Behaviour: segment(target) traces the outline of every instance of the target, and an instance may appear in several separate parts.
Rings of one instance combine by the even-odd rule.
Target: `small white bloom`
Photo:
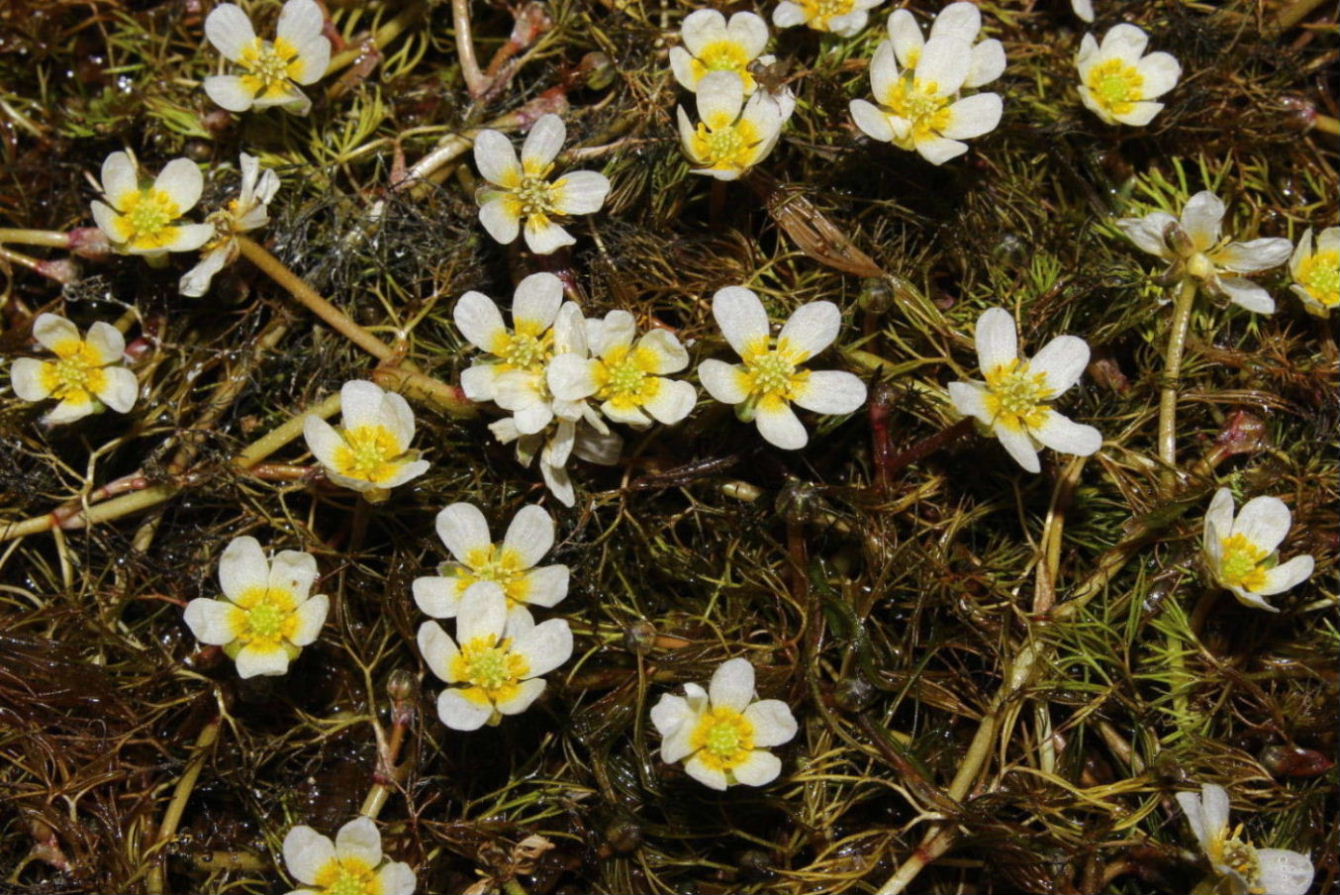
[[[694,683],[685,684],[685,697],[665,693],[650,712],[652,722],[662,737],[661,760],[671,764],[684,760],[686,773],[703,784],[719,791],[737,783],[760,787],[778,778],[782,762],[766,749],[789,742],[799,730],[789,706],[779,699],[758,700],[755,691],[755,672],[748,659],[736,658],[723,663],[714,673],[707,690]]]
[[[316,559],[306,552],[284,550],[268,560],[256,538],[245,536],[232,539],[219,560],[219,580],[225,599],[196,598],[186,605],[184,621],[201,643],[223,646],[225,653],[236,662],[239,677],[248,678],[258,675],[283,675],[304,646],[316,641],[328,613],[329,597],[320,594],[308,596],[317,575]]]
[[[633,344],[636,331],[634,317],[628,311],[616,310],[608,313],[603,321],[588,321],[589,347],[594,357],[589,358],[575,353],[558,354],[548,366],[549,389],[558,398],[575,402],[590,398],[601,402],[600,411],[610,420],[641,428],[649,427],[653,420],[672,426],[684,419],[696,403],[696,390],[689,383],[668,379],[664,375],[682,370],[689,364],[688,354],[674,334],[658,328],[645,334]]]
[[[1263,271],[1285,263],[1293,249],[1292,244],[1284,238],[1260,238],[1244,242],[1236,242],[1220,235],[1226,205],[1207,189],[1191,197],[1182,212],[1180,221],[1167,212],[1155,211],[1142,218],[1122,218],[1116,223],[1138,248],[1172,262],[1174,272],[1181,271],[1204,282],[1209,288],[1224,295],[1231,301],[1255,313],[1268,314],[1274,312],[1275,302],[1264,289],[1239,274]]]
[[[677,107],[679,133],[684,152],[697,167],[692,173],[708,175],[720,180],[734,180],[768,155],[779,140],[782,128],[794,110],[794,99],[788,89],[776,94],[756,90],[745,103],[745,82],[734,71],[714,71],[707,74],[698,82],[695,99],[699,122],[696,128],[682,106]]]
[[[1075,60],[1081,83],[1078,89],[1083,103],[1107,124],[1147,125],[1165,104],[1151,101],[1170,91],[1179,81],[1181,70],[1178,61],[1167,52],[1144,53],[1148,43],[1148,34],[1133,24],[1119,24],[1106,32],[1100,45],[1091,34],[1085,34]]]
[[[204,85],[207,96],[224,109],[239,113],[254,108],[281,106],[293,114],[306,115],[312,103],[300,87],[316,83],[325,75],[330,63],[331,43],[324,33],[325,17],[316,0],[287,0],[279,15],[274,43],[257,38],[252,22],[241,8],[231,3],[219,4],[205,19],[205,32],[208,39],[224,58],[242,67],[242,75],[219,75],[206,78]]]
[[[1176,798],[1216,876],[1228,883],[1230,895],[1247,895],[1254,892],[1263,895],[1305,895],[1315,874],[1309,856],[1289,850],[1277,849],[1257,849],[1251,843],[1240,838],[1241,830],[1231,831],[1229,827],[1230,800],[1224,788],[1215,784],[1203,784],[1200,796],[1188,792],[1176,793]]]
[[[415,419],[407,401],[398,394],[387,392],[372,382],[355,380],[345,383],[341,390],[342,427],[338,430],[316,415],[307,416],[304,423],[304,435],[309,449],[326,470],[330,481],[359,492],[386,491],[423,474],[430,466],[410,446],[415,430]]]
[[[882,4],[884,0],[792,0],[783,0],[774,10],[772,18],[773,24],[780,28],[787,28],[803,24],[817,31],[830,32],[842,37],[853,37],[866,27],[870,10]]]
[[[236,240],[237,236],[264,226],[269,222],[268,205],[280,186],[279,178],[273,170],[262,168],[258,159],[243,152],[240,157],[241,181],[238,197],[229,201],[226,207],[208,216],[207,220],[214,228],[214,237],[203,246],[201,260],[180,279],[179,292],[189,297],[201,297],[208,291],[214,275],[237,258],[239,251]]]
[[[830,345],[838,334],[842,317],[836,305],[826,301],[811,302],[796,309],[780,331],[773,348],[766,311],[755,293],[745,287],[724,287],[713,298],[713,314],[724,336],[744,363],[731,364],[718,360],[704,360],[697,369],[700,380],[713,399],[736,406],[736,416],[746,422],[755,421],[761,435],[775,446],[793,450],[806,446],[808,434],[791,407],[792,403],[820,414],[848,414],[866,402],[866,385],[853,374],[843,371],[811,371],[798,368]]]
[[[369,817],[361,816],[341,827],[334,842],[305,825],[294,826],[286,835],[283,845],[283,854],[289,873],[304,885],[288,895],[344,895],[349,892],[364,895],[413,895],[417,884],[414,872],[407,863],[384,860],[379,831]]]
[[[456,561],[443,565],[440,575],[416,578],[412,586],[413,596],[420,609],[433,618],[455,617],[461,601],[470,588],[481,582],[494,582],[502,587],[511,611],[523,606],[553,607],[567,595],[570,569],[564,565],[535,566],[555,542],[554,523],[547,511],[536,505],[524,506],[513,518],[500,545],[492,541],[484,515],[479,508],[469,503],[459,502],[446,507],[436,518],[437,533]]]
[[[1007,451],[1027,472],[1039,473],[1038,447],[1045,446],[1062,453],[1089,457],[1102,446],[1102,434],[1092,426],[1077,424],[1052,409],[1048,404],[1077,382],[1089,360],[1090,348],[1082,338],[1066,335],[1054,338],[1030,360],[1019,357],[1017,333],[1012,315],[1002,308],[990,308],[978,318],[975,335],[979,366],[987,382],[952,382],[947,386],[951,400],[959,412],[976,418],[993,432]]]
[[[550,183],[555,160],[566,138],[566,127],[559,116],[549,113],[535,122],[523,145],[520,162],[509,138],[497,131],[483,129],[475,139],[474,156],[479,172],[492,186],[481,187],[477,192],[480,222],[491,236],[501,244],[512,244],[524,225],[524,238],[529,249],[536,254],[549,254],[562,247],[576,243],[574,237],[552,220],[553,216],[591,214],[600,210],[611,185],[601,173],[586,171],[569,172]]]
[[[110,154],[103,163],[98,188],[107,201],[91,202],[94,219],[114,250],[123,253],[144,255],[151,260],[163,259],[168,252],[183,252],[198,249],[214,235],[214,228],[208,224],[180,223],[178,219],[198,203],[203,187],[203,178],[196,164],[185,158],[174,159],[165,166],[151,185],[141,186],[137,163],[131,152],[119,151]]]
[[[120,413],[127,413],[134,405],[138,391],[138,383],[135,373],[121,365],[125,348],[123,335],[113,326],[100,320],[90,327],[86,338],[81,338],[79,331],[69,320],[51,313],[43,313],[33,322],[33,336],[40,345],[56,354],[56,360],[46,361],[30,358],[16,358],[11,368],[11,381],[15,394],[21,399],[32,403],[55,397],[60,403],[43,417],[43,424],[54,425],[75,421],[106,406]]]
[[[981,15],[976,3],[961,0],[945,7],[935,18],[930,30],[931,39],[939,37],[954,37],[971,46],[968,72],[962,84],[965,89],[983,86],[999,78],[1004,71],[1006,63],[1004,48],[1000,41],[995,39],[978,40],[981,28]],[[912,13],[905,8],[893,11],[888,20],[887,27],[898,65],[905,71],[916,69],[920,62],[926,43],[920,27]]]
[[[543,693],[546,683],[541,677],[570,659],[573,649],[573,636],[566,620],[552,619],[536,625],[524,607],[509,613],[504,589],[497,581],[483,581],[470,588],[459,602],[456,615],[457,637],[454,642],[437,622],[426,622],[419,628],[417,639],[421,654],[432,673],[452,686],[440,693],[437,704],[440,719],[451,729],[468,731],[499,722],[503,716],[522,713]]]
[[[1071,0],[1072,10],[1076,16],[1086,23],[1093,23],[1095,19],[1095,15],[1092,3],[1092,0]]]
[[[1263,598],[1291,589],[1311,576],[1315,561],[1311,555],[1298,555],[1284,564],[1278,564],[1277,549],[1292,525],[1291,511],[1280,499],[1270,496],[1259,496],[1248,501],[1235,519],[1233,496],[1227,488],[1221,488],[1215,494],[1204,520],[1203,550],[1213,581],[1232,592],[1243,605],[1279,612]]]
[[[1325,317],[1340,304],[1340,227],[1328,227],[1317,236],[1315,251],[1311,227],[1306,231],[1290,258],[1290,270],[1294,283],[1290,288],[1303,300],[1305,308],[1315,315]]]
[[[753,93],[757,85],[748,68],[755,60],[764,65],[772,63],[775,57],[761,55],[769,37],[767,23],[759,16],[750,12],[739,12],[732,15],[729,24],[719,11],[701,8],[685,17],[680,32],[683,45],[670,49],[670,61],[674,75],[681,85],[691,91],[696,91],[699,81],[708,73],[714,71],[733,71],[742,78],[746,93]]]

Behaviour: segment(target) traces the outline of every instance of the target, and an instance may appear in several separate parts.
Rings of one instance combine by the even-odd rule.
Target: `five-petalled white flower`
[[[481,581],[470,587],[459,603],[456,615],[457,640],[453,640],[437,622],[425,622],[418,630],[417,641],[425,662],[433,674],[451,686],[438,696],[437,706],[440,719],[451,729],[468,731],[499,722],[503,716],[523,713],[543,692],[547,683],[541,677],[569,660],[573,650],[573,636],[566,619],[551,619],[537,625],[525,609],[508,612],[506,591],[497,581]]]
[[[1167,212],[1155,211],[1141,218],[1122,218],[1116,223],[1138,248],[1172,262],[1172,272],[1192,276],[1240,306],[1255,313],[1270,314],[1276,309],[1274,301],[1264,289],[1244,277],[1235,274],[1254,273],[1278,266],[1289,259],[1294,246],[1285,238],[1261,238],[1239,243],[1221,235],[1222,220],[1226,210],[1224,203],[1209,190],[1192,195],[1183,209],[1180,221]]]
[[[1304,895],[1310,887],[1314,874],[1314,868],[1309,857],[1294,851],[1281,849],[1259,849],[1241,837],[1242,828],[1229,830],[1230,800],[1224,788],[1216,784],[1203,784],[1200,796],[1189,792],[1176,793],[1176,798],[1216,876],[1225,882],[1231,895]]]
[[[203,178],[196,164],[185,157],[169,161],[150,186],[141,186],[137,162],[127,150],[110,153],[103,163],[98,187],[107,202],[95,200],[91,204],[94,219],[114,250],[124,253],[144,255],[150,261],[164,259],[168,252],[183,252],[197,250],[215,234],[210,224],[183,223],[178,220],[198,202],[203,188]]]
[[[745,102],[745,81],[734,71],[714,71],[706,74],[698,83],[695,98],[699,123],[695,126],[682,106],[677,107],[679,134],[684,151],[695,167],[692,173],[708,175],[719,180],[735,180],[767,156],[779,140],[782,128],[794,110],[794,98],[787,88],[776,94],[757,89]]]
[[[720,11],[700,8],[686,16],[681,26],[681,45],[670,50],[670,63],[676,79],[686,89],[696,92],[699,83],[706,74],[715,71],[731,71],[742,77],[746,94],[754,92],[757,84],[749,69],[755,60],[764,65],[774,62],[774,57],[761,55],[769,38],[767,24],[761,17],[751,12],[737,12],[727,21]]]
[[[209,215],[206,220],[214,227],[214,236],[202,248],[202,259],[182,277],[179,284],[180,293],[189,297],[201,297],[208,291],[214,276],[225,266],[235,261],[239,253],[237,238],[241,234],[265,226],[269,221],[267,206],[280,186],[279,178],[273,170],[262,168],[258,159],[244,152],[240,157],[241,181],[238,196],[227,203],[226,207]]]
[[[723,790],[735,783],[761,787],[777,778],[782,762],[767,749],[790,741],[799,729],[788,704],[778,699],[758,700],[755,691],[755,670],[747,659],[735,658],[721,664],[714,673],[706,691],[699,684],[685,683],[685,697],[664,693],[649,715],[662,738],[661,757],[667,763],[685,762],[685,771],[692,777],[712,789]]]
[[[239,677],[248,678],[258,675],[283,675],[302,648],[316,641],[330,608],[327,595],[308,595],[318,573],[315,558],[306,552],[282,550],[269,561],[256,538],[245,536],[232,539],[219,560],[218,578],[225,599],[195,598],[186,605],[184,620],[199,642],[223,647],[226,654],[236,662]]]
[[[1311,227],[1306,231],[1290,258],[1290,272],[1294,282],[1290,287],[1302,300],[1306,309],[1315,315],[1325,317],[1340,304],[1340,227],[1327,227],[1316,237],[1315,249]]]
[[[481,186],[477,192],[480,222],[491,236],[501,244],[512,244],[524,225],[524,239],[529,249],[536,254],[548,254],[576,242],[575,238],[552,219],[557,216],[591,214],[600,209],[610,189],[610,182],[601,173],[586,171],[569,172],[551,182],[554,162],[566,139],[566,127],[558,115],[548,113],[535,122],[525,140],[519,161],[510,140],[500,132],[486,129],[479,133],[474,143],[474,157],[480,173],[492,186]]]
[[[114,326],[101,321],[93,323],[84,339],[70,320],[51,313],[43,313],[36,318],[32,327],[33,336],[40,345],[56,354],[56,359],[48,361],[31,358],[16,358],[11,369],[11,384],[19,399],[32,402],[53,398],[61,402],[43,417],[43,423],[49,425],[68,423],[84,417],[106,406],[120,413],[127,413],[135,403],[139,381],[133,372],[120,364],[124,356],[124,337]]]
[[[523,606],[553,607],[567,595],[570,569],[564,565],[535,566],[553,545],[555,537],[554,522],[546,510],[536,505],[525,506],[512,518],[501,544],[492,542],[486,519],[479,507],[460,501],[443,509],[436,518],[437,533],[456,561],[442,565],[440,575],[416,578],[412,585],[413,596],[420,609],[432,618],[456,617],[461,602],[470,589],[482,582],[494,582],[501,586],[511,612]]]
[[[866,27],[870,10],[882,4],[883,0],[787,0],[782,0],[774,10],[771,20],[778,28],[787,28],[804,24],[816,31],[832,33],[842,37],[853,37]]]
[[[975,331],[976,351],[985,382],[950,382],[947,390],[958,412],[974,417],[990,429],[1009,453],[1027,472],[1040,472],[1038,449],[1042,445],[1064,453],[1088,457],[1102,446],[1102,434],[1094,427],[1075,423],[1055,410],[1048,404],[1077,382],[1089,360],[1090,346],[1080,337],[1065,335],[1054,338],[1030,360],[1019,356],[1017,332],[1012,315],[1003,308],[990,308],[979,317]]]
[[[304,422],[304,435],[309,449],[325,469],[329,480],[358,492],[384,492],[423,474],[429,466],[410,445],[415,431],[415,420],[408,402],[400,395],[385,391],[372,382],[355,380],[345,383],[341,390],[342,427],[338,430],[318,416],[308,415]]]
[[[1203,548],[1206,562],[1215,583],[1231,591],[1243,605],[1279,612],[1263,598],[1291,589],[1311,576],[1315,562],[1311,555],[1300,555],[1282,564],[1278,563],[1277,548],[1290,530],[1293,516],[1285,503],[1274,496],[1259,496],[1249,500],[1235,517],[1233,497],[1228,488],[1220,488],[1215,494],[1204,518]]]
[[[719,360],[704,360],[697,369],[700,380],[713,399],[736,406],[737,417],[746,422],[755,421],[760,433],[768,442],[785,449],[802,449],[809,439],[805,428],[792,409],[791,404],[822,414],[848,414],[866,402],[867,386],[853,374],[843,371],[809,371],[799,367],[831,345],[838,333],[842,317],[836,305],[826,301],[811,302],[796,309],[781,330],[773,345],[768,315],[756,293],[744,287],[724,287],[713,296],[713,314],[727,341],[744,362],[733,365]]]
[[[1075,60],[1080,80],[1079,91],[1082,103],[1107,124],[1147,125],[1165,104],[1153,101],[1173,88],[1180,78],[1181,68],[1176,59],[1165,51],[1143,55],[1150,39],[1143,30],[1133,24],[1118,24],[1105,34],[1100,45],[1091,34],[1085,34]]]
[[[289,830],[283,842],[283,854],[289,873],[304,885],[287,895],[413,895],[417,884],[414,872],[407,863],[385,860],[381,846],[381,837],[372,819],[361,816],[341,826],[334,841],[306,825],[298,825]]]
[[[1006,58],[1003,46],[999,40],[993,39],[978,40],[981,29],[981,14],[977,4],[964,0],[947,5],[935,16],[930,31],[930,38],[943,37],[954,37],[970,45],[971,49],[968,72],[962,84],[963,88],[977,88],[996,80],[1004,73]],[[927,42],[914,15],[905,7],[890,14],[887,24],[889,39],[893,46],[898,65],[906,71],[916,70]]]
[[[274,43],[258,38],[250,19],[240,7],[231,3],[223,3],[214,8],[205,20],[205,35],[223,57],[241,68],[244,74],[215,75],[205,79],[204,88],[208,96],[223,109],[239,113],[254,108],[280,106],[297,115],[306,115],[312,102],[300,88],[318,82],[325,74],[330,64],[331,44],[324,34],[325,16],[316,0],[287,0],[279,14]]]

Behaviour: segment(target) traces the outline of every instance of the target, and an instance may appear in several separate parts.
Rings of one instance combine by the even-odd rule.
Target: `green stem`
[[[174,837],[187,803],[196,783],[210,749],[216,741],[220,729],[221,719],[215,718],[199,733],[194,749],[194,754],[177,784],[171,801],[160,825],[157,838],[151,850],[156,857],[154,866],[149,870],[146,887],[150,895],[161,895],[166,888],[165,856],[157,855]]]
[[[62,231],[50,231],[16,228],[0,228],[0,244],[10,243],[45,246],[59,248],[69,248],[71,244],[70,234]]]
[[[1281,30],[1288,30],[1308,16],[1314,10],[1323,4],[1326,0],[1293,0],[1277,14],[1277,23]]]
[[[1176,414],[1180,374],[1191,313],[1196,292],[1196,281],[1188,276],[1183,280],[1176,299],[1166,355],[1164,380],[1161,392],[1158,427],[1158,454],[1164,467],[1163,478],[1165,487],[1171,487],[1176,481]]]

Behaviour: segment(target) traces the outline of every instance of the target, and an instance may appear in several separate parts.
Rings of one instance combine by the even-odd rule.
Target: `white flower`
[[[145,255],[151,260],[165,257],[167,252],[183,252],[196,250],[213,236],[214,228],[209,224],[179,223],[178,219],[198,202],[203,188],[203,178],[196,164],[185,158],[174,159],[167,164],[150,186],[141,187],[137,163],[131,152],[119,151],[110,154],[103,163],[98,188],[107,201],[92,201],[91,206],[94,219],[114,250],[124,253]]]
[[[735,783],[761,787],[778,777],[782,762],[766,749],[786,743],[796,735],[798,726],[788,705],[779,699],[757,700],[754,669],[747,659],[737,657],[722,664],[714,673],[707,691],[695,683],[685,684],[685,697],[665,693],[650,712],[651,721],[663,738],[660,757],[669,764],[685,760],[685,771],[692,777],[712,789],[723,790]]]
[[[1174,263],[1174,268],[1202,281],[1210,288],[1227,296],[1229,300],[1255,313],[1270,314],[1275,308],[1274,301],[1265,290],[1243,277],[1231,275],[1258,272],[1280,265],[1288,259],[1293,248],[1286,238],[1260,238],[1244,242],[1231,242],[1220,234],[1225,204],[1208,190],[1192,196],[1183,209],[1180,222],[1164,211],[1155,211],[1142,218],[1122,218],[1116,223],[1138,248]]]
[[[11,369],[11,381],[15,394],[21,399],[32,403],[55,397],[60,403],[43,417],[43,424],[52,425],[72,422],[97,411],[104,405],[120,413],[127,413],[135,403],[139,386],[136,375],[120,364],[124,356],[124,337],[113,325],[99,321],[91,325],[85,340],[71,321],[54,314],[44,313],[36,318],[31,331],[38,343],[56,354],[56,360],[46,361],[30,358],[15,359]]]
[[[871,62],[870,75],[873,93],[879,105],[854,99],[848,107],[859,128],[870,137],[916,152],[936,166],[968,151],[964,140],[985,134],[997,127],[1002,114],[1002,100],[996,93],[979,93],[962,99],[954,100],[973,68],[975,56],[969,43],[953,33],[932,36],[923,46],[905,51],[917,59],[913,69],[900,72],[896,58],[898,45],[893,40],[880,43]]]
[[[513,371],[542,375],[554,353],[555,334],[552,328],[563,303],[563,282],[554,274],[542,272],[525,277],[515,290],[512,302],[513,331],[507,329],[498,305],[482,293],[471,291],[464,294],[454,308],[453,319],[463,336],[473,345],[491,357],[477,360],[461,374],[461,386],[467,397],[476,402],[495,401],[498,378]]]
[[[1290,288],[1303,300],[1306,309],[1313,314],[1325,317],[1340,304],[1340,227],[1328,227],[1317,236],[1315,252],[1311,227],[1306,231],[1290,258],[1290,272],[1295,282]]]
[[[289,873],[305,886],[292,891],[288,895],[344,895],[351,892],[360,895],[413,895],[416,887],[415,874],[407,863],[384,860],[379,832],[371,818],[361,816],[341,827],[334,842],[305,825],[294,826],[286,835],[283,845],[283,854]]]
[[[450,618],[456,616],[461,601],[471,588],[481,582],[494,582],[502,587],[511,611],[525,605],[553,607],[567,595],[570,569],[564,565],[550,565],[536,568],[536,564],[552,546],[555,538],[553,520],[543,508],[533,505],[523,507],[513,518],[500,545],[491,540],[487,522],[480,509],[469,503],[459,502],[446,507],[436,518],[437,533],[456,561],[442,566],[440,576],[421,577],[414,580],[412,587],[415,603],[432,618]]]
[[[1118,24],[1104,35],[1101,47],[1091,34],[1085,34],[1075,60],[1081,82],[1078,89],[1083,103],[1108,124],[1146,125],[1165,105],[1152,101],[1172,89],[1180,78],[1181,70],[1178,61],[1167,52],[1144,53],[1148,43],[1148,35],[1136,25]]]
[[[736,406],[737,417],[744,421],[755,421],[760,433],[768,442],[785,449],[801,449],[808,441],[807,432],[791,408],[792,403],[821,414],[844,414],[853,412],[864,403],[867,393],[864,383],[851,373],[840,371],[811,371],[798,368],[830,345],[839,333],[841,314],[835,305],[826,301],[811,302],[796,309],[781,330],[773,348],[766,311],[754,292],[744,287],[726,287],[715,293],[712,312],[727,341],[744,362],[735,365],[717,360],[704,360],[697,369],[700,380],[713,399]]]
[[[1103,437],[1095,427],[1075,423],[1047,405],[1077,382],[1089,360],[1090,348],[1082,338],[1066,335],[1054,338],[1030,360],[1019,357],[1017,333],[1012,315],[1002,308],[990,308],[977,321],[975,335],[979,366],[987,382],[952,382],[947,386],[951,400],[959,412],[974,417],[991,429],[1010,455],[1028,472],[1040,472],[1037,450],[1040,445],[1068,454],[1088,456],[1100,449]]]
[[[1215,494],[1204,520],[1204,556],[1215,583],[1230,590],[1243,605],[1279,612],[1263,598],[1291,589],[1312,575],[1315,560],[1309,555],[1297,556],[1285,563],[1278,564],[1277,548],[1287,534],[1292,524],[1291,512],[1280,499],[1270,496],[1259,496],[1248,501],[1235,519],[1233,496],[1227,488],[1221,488]]]
[[[331,481],[356,491],[386,491],[423,474],[430,465],[409,447],[415,431],[415,419],[407,401],[400,395],[387,392],[372,382],[354,380],[341,387],[342,428],[338,430],[319,417],[309,414],[304,421],[304,435],[309,449],[325,469]]]
[[[1200,797],[1188,792],[1176,793],[1176,798],[1215,874],[1227,882],[1231,895],[1304,895],[1310,887],[1315,870],[1308,856],[1290,850],[1276,849],[1257,849],[1251,843],[1240,838],[1241,827],[1235,832],[1229,829],[1230,801],[1224,788],[1215,784],[1203,784]]]
[[[758,85],[748,68],[755,59],[763,65],[773,63],[774,57],[761,55],[770,35],[766,23],[760,16],[750,12],[736,12],[728,22],[719,11],[701,8],[686,16],[681,26],[681,38],[683,45],[670,49],[670,62],[675,77],[682,86],[696,92],[699,81],[708,73],[714,71],[733,71],[742,78],[746,93],[752,93]]]
[[[882,4],[885,0],[801,0],[797,2],[783,0],[773,11],[772,21],[779,29],[804,24],[817,31],[833,33],[842,37],[853,37],[867,25],[869,10]]]
[[[434,675],[452,686],[440,693],[437,704],[440,719],[451,729],[467,731],[499,722],[503,716],[522,713],[542,694],[547,683],[540,677],[569,660],[573,650],[572,634],[566,619],[552,619],[536,625],[526,610],[508,611],[506,593],[497,582],[485,581],[470,588],[461,600],[456,614],[457,638],[454,642],[436,622],[425,622],[419,629],[417,639],[421,654]]]
[[[254,107],[282,106],[293,114],[306,115],[312,103],[300,87],[315,83],[325,75],[330,63],[331,44],[324,35],[325,17],[316,0],[287,0],[280,13],[274,43],[257,38],[251,21],[241,8],[231,3],[219,4],[205,19],[205,32],[208,40],[225,58],[241,67],[245,73],[240,75],[219,75],[206,78],[204,85],[207,95],[220,106],[232,112],[244,112]]]
[[[562,247],[576,243],[574,237],[551,219],[556,215],[592,214],[600,209],[610,189],[610,183],[601,173],[585,171],[570,172],[550,183],[554,162],[565,140],[565,125],[559,116],[550,113],[537,120],[524,142],[519,162],[510,140],[498,131],[483,129],[475,139],[474,156],[480,174],[494,186],[481,187],[477,192],[480,222],[491,236],[503,245],[515,241],[524,219],[524,238],[529,249],[536,254],[549,254]]]
[[[976,4],[962,0],[946,6],[935,18],[930,31],[931,40],[938,37],[954,37],[970,45],[971,49],[968,72],[962,84],[964,88],[976,88],[996,80],[1004,72],[1006,61],[1003,45],[997,39],[978,40],[981,28],[981,14]],[[898,64],[904,70],[916,69],[926,44],[921,29],[912,13],[904,8],[891,13],[887,25],[889,39],[893,46]]]
[[[239,251],[236,240],[237,235],[265,226],[269,221],[267,206],[280,186],[279,178],[273,170],[261,168],[258,159],[245,153],[240,154],[241,182],[238,197],[229,201],[226,207],[208,216],[207,220],[214,228],[214,237],[202,247],[203,256],[197,264],[180,279],[179,292],[189,297],[201,297],[207,292],[216,273],[237,258]]]
[[[779,139],[782,128],[794,109],[794,99],[788,89],[776,95],[756,90],[745,103],[745,82],[734,71],[716,71],[707,73],[698,83],[695,99],[700,123],[695,127],[681,105],[677,109],[679,133],[684,152],[696,166],[692,173],[708,175],[720,180],[734,180],[768,155]]]
[[[1071,0],[1072,10],[1076,16],[1086,23],[1092,23],[1095,19],[1095,15],[1092,3],[1092,0]]]
[[[558,398],[571,401],[593,398],[601,402],[600,410],[607,419],[640,428],[650,426],[653,419],[670,426],[684,419],[696,404],[696,390],[688,383],[668,379],[663,374],[678,372],[688,366],[688,354],[674,334],[660,328],[644,334],[634,345],[635,325],[633,314],[617,309],[608,313],[603,321],[588,321],[587,334],[593,358],[570,352],[556,356],[549,365],[547,374],[551,392]]]
[[[245,536],[232,539],[219,560],[219,580],[225,599],[196,598],[186,605],[184,621],[201,643],[223,646],[225,653],[236,662],[239,677],[248,678],[258,675],[283,675],[303,647],[316,641],[328,613],[329,599],[324,595],[308,595],[317,574],[316,560],[306,552],[282,550],[269,561],[255,537]]]

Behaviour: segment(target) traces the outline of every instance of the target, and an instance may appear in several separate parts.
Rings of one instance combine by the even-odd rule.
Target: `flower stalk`
[[[1158,446],[1159,458],[1164,466],[1163,480],[1165,487],[1170,487],[1176,479],[1176,412],[1180,374],[1191,313],[1196,293],[1196,281],[1189,276],[1183,279],[1174,306],[1174,312],[1166,354],[1164,382],[1161,390],[1158,429]]]

